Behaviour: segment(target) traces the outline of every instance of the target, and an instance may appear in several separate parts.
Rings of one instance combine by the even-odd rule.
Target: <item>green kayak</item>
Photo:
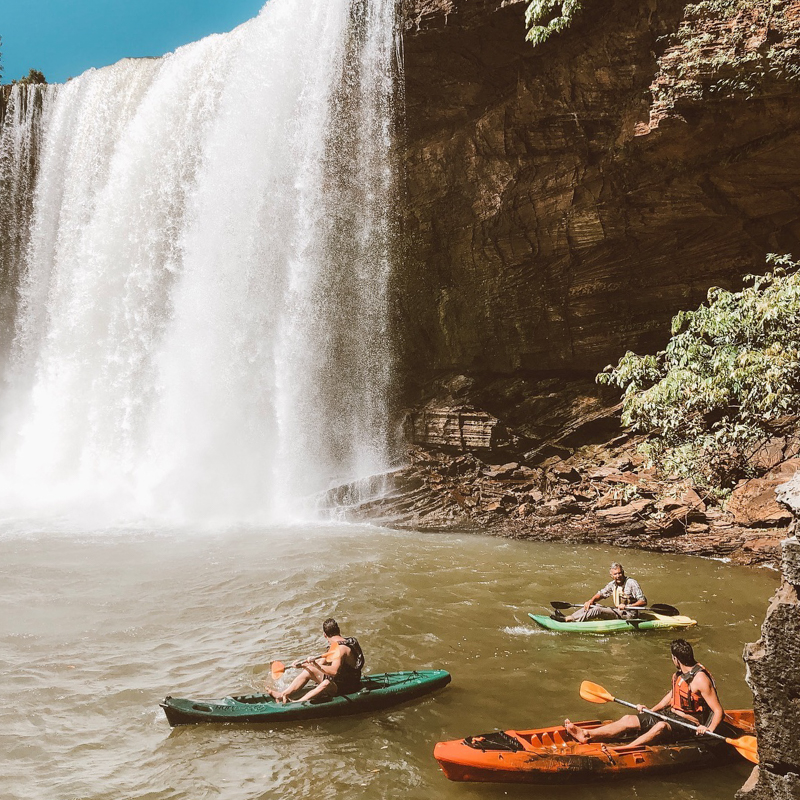
[[[639,618],[628,620],[619,619],[615,620],[593,620],[582,622],[567,622],[555,619],[550,616],[529,613],[529,617],[542,627],[552,631],[562,631],[574,633],[603,634],[630,631],[639,631],[677,629],[683,629],[697,625],[696,620],[683,615],[673,616],[668,616],[647,612],[642,612]]]
[[[197,700],[168,697],[160,704],[171,726],[206,722],[217,723],[277,723],[349,715],[378,710],[414,699],[446,686],[451,680],[450,674],[443,670],[426,670],[371,674],[363,677],[361,688],[356,692],[331,698],[319,697],[305,702],[279,703],[269,695],[257,694],[227,697],[214,700]]]

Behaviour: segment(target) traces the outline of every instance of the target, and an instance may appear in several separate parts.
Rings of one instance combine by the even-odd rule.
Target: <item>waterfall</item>
[[[224,35],[211,36],[160,59],[128,59],[45,90],[41,113],[38,169],[29,224],[20,215],[14,224],[29,225],[17,272],[15,319],[0,408],[0,511],[99,509],[125,519],[284,521],[308,512],[314,494],[334,484],[387,469],[387,404],[392,358],[387,304],[394,216],[393,135],[397,70],[395,0],[269,0],[257,18]],[[19,130],[26,120],[7,115],[3,133]]]

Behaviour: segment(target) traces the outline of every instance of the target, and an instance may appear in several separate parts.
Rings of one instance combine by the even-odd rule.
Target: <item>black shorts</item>
[[[692,737],[696,735],[693,731],[680,724],[672,724],[669,731],[665,731],[658,739],[659,742],[673,742]],[[670,722],[667,720],[663,720],[647,712],[642,712],[637,715],[640,726],[640,734],[648,731],[656,725],[663,721]],[[690,721],[674,713],[670,709],[659,711],[662,716],[682,722],[688,722]],[[705,724],[709,723],[714,716],[710,712],[705,719]],[[700,725],[702,720],[701,715],[697,715],[694,720]]]

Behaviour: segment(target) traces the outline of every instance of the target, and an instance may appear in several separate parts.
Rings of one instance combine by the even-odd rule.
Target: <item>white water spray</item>
[[[305,500],[335,482],[383,471],[387,463],[387,395],[391,365],[387,305],[393,202],[392,141],[395,87],[395,0],[270,0],[257,18],[226,35],[209,37],[161,59],[125,61],[48,89],[41,124],[42,142],[29,241],[19,283],[15,336],[3,396],[0,506],[9,509],[111,508],[118,517],[283,521],[303,512]]]

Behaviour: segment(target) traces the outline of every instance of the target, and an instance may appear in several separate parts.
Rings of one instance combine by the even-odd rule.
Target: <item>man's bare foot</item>
[[[565,729],[568,734],[579,743],[584,744],[588,743],[590,738],[588,733],[573,723],[569,719],[565,719],[564,726]]]
[[[275,701],[280,703],[285,704],[289,702],[289,700],[284,693],[266,687],[266,694],[272,697]]]

